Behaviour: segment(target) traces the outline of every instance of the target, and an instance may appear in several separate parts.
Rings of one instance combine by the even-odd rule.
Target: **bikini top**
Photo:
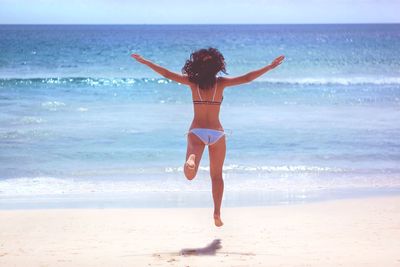
[[[197,89],[198,95],[200,99],[200,101],[198,100],[193,100],[193,104],[202,104],[217,105],[221,105],[221,104],[223,100],[223,95],[221,101],[214,101],[216,93],[217,81],[215,84],[213,97],[212,100],[213,101],[203,100],[200,93],[199,87],[197,84]]]

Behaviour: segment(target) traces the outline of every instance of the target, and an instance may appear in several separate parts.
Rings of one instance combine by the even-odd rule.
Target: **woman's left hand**
[[[275,68],[281,64],[285,58],[286,57],[282,55],[280,56],[273,60],[274,61],[270,64],[271,68]]]
[[[139,62],[143,64],[147,61],[140,55],[138,54],[131,54],[131,57],[135,59]]]

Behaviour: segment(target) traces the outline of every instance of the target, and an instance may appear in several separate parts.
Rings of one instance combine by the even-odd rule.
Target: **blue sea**
[[[186,134],[193,116],[190,90],[185,86],[163,78],[131,58],[130,53],[137,53],[178,73],[193,50],[205,47],[217,47],[225,57],[229,76],[239,75],[264,66],[281,54],[287,56],[283,64],[251,83],[225,89],[220,119],[227,132],[227,154],[223,172],[225,183],[223,206],[246,206],[297,203],[356,197],[400,194],[400,24],[340,25],[0,25],[0,208],[125,207],[212,207],[208,153],[204,154],[198,176],[192,181],[186,181],[182,171],[186,149]]]

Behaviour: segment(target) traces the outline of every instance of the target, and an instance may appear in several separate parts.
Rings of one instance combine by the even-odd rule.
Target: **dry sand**
[[[303,204],[262,207],[224,208],[222,215],[225,224],[221,229],[213,226],[212,209],[195,208],[189,209],[77,209],[53,210],[24,210],[0,211],[0,266],[175,266],[315,266],[386,266],[400,266],[400,197],[381,197]]]

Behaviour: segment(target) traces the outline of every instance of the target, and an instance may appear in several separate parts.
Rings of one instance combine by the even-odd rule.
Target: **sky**
[[[249,24],[310,23],[396,23],[400,22],[400,0],[239,0],[200,0],[196,1],[188,0],[0,0],[0,24]]]

